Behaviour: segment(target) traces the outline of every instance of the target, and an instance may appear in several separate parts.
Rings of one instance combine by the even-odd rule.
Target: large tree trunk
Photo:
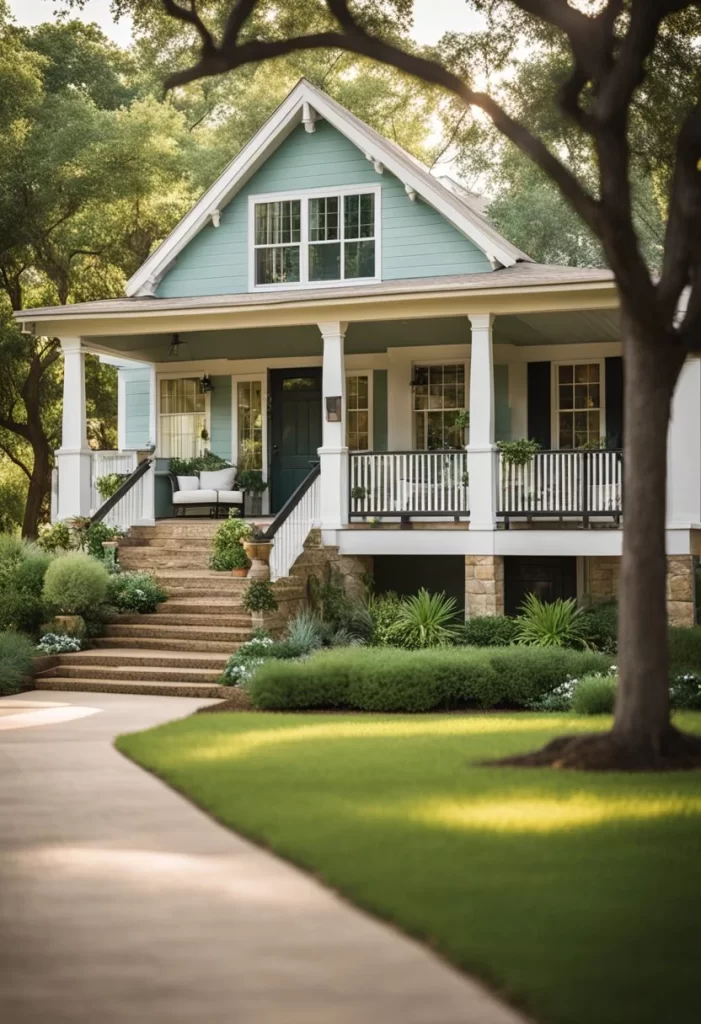
[[[38,535],[38,528],[41,520],[44,501],[51,485],[50,447],[45,437],[36,437],[32,443],[34,460],[32,474],[30,479],[22,528],[22,536],[28,539],[35,539]]]
[[[619,683],[613,735],[643,759],[655,759],[665,752],[670,733],[666,588],[666,550],[665,545],[667,466],[667,439],[672,397],[683,359],[670,360],[670,344],[666,338],[651,336],[624,315],[622,324],[625,379],[624,535],[619,597]]]

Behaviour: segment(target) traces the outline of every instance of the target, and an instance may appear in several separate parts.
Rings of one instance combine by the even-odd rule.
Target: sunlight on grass
[[[181,759],[190,762],[203,762],[242,759],[263,748],[282,744],[305,743],[311,740],[380,739],[413,738],[422,736],[451,737],[532,732],[554,727],[571,732],[596,731],[608,724],[608,720],[598,720],[592,725],[588,721],[571,717],[517,716],[474,715],[422,719],[387,721],[367,720],[335,721],[267,729],[258,729],[232,734],[208,735],[206,745],[182,752]]]
[[[669,796],[662,799],[632,799],[603,798],[591,793],[579,792],[561,800],[533,796],[505,799],[476,800],[429,800],[411,803],[374,804],[358,812],[365,817],[379,817],[416,822],[426,825],[454,830],[480,830],[502,832],[526,832],[541,833],[590,827],[608,823],[678,817],[701,816],[701,798],[685,798]]]

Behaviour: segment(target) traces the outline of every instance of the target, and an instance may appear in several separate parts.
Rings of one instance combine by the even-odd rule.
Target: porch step
[[[142,637],[172,639],[195,639],[234,642],[242,642],[251,636],[250,622],[247,626],[237,627],[200,624],[186,628],[176,624],[162,625],[149,621],[145,623],[116,623],[105,626],[105,637]]]
[[[251,629],[251,614],[241,611],[240,606],[229,609],[229,606],[215,607],[212,602],[202,599],[202,605],[179,604],[172,610],[166,602],[157,613],[147,615],[131,614],[121,614],[118,619],[108,627],[129,625],[142,627],[150,630],[155,626],[163,626],[178,627],[183,626]],[[178,630],[182,634],[192,635],[191,630]]]
[[[120,546],[119,553],[119,561],[123,568],[132,570],[139,569],[153,570],[174,569],[207,569],[211,552],[209,547],[189,549],[185,546],[181,546],[179,550],[162,549],[146,546]]]
[[[211,653],[202,653],[198,654],[178,653],[162,648],[151,651],[142,651],[131,647],[131,649],[114,649],[92,650],[60,655],[59,667],[82,667],[98,665],[103,666],[120,666],[131,668],[142,666],[153,670],[184,669],[199,669],[220,672],[226,664],[227,658],[225,654]]]
[[[58,691],[98,692],[143,695],[170,696],[197,698],[225,699],[230,696],[230,689],[213,683],[153,681],[140,679],[120,680],[91,679],[87,678],[76,679],[62,676],[56,676],[52,678],[41,678],[41,690]]]
[[[61,674],[60,678],[75,679],[92,679],[97,675],[99,679],[128,681],[133,680],[153,681],[158,683],[167,682],[217,683],[222,670],[186,668],[177,668],[173,669],[143,665],[126,666],[122,665],[95,665],[77,666],[60,663],[58,669]],[[39,684],[43,680],[40,674],[36,679]],[[57,678],[54,673],[48,678]]]
[[[214,653],[222,655],[225,659],[231,656],[244,640],[206,640],[199,638],[192,639],[183,633],[180,637],[172,638],[165,638],[161,636],[109,636],[92,640],[93,645],[98,648],[138,650],[145,652],[152,650],[175,652]]]
[[[156,535],[152,537],[127,537],[120,540],[119,544],[120,552],[127,548],[141,547],[154,548],[161,550],[204,550],[211,552],[212,536],[174,537]]]

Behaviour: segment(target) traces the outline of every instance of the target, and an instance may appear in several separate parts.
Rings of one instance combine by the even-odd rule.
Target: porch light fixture
[[[326,418],[328,422],[340,422],[342,417],[342,396],[331,396],[326,398]]]
[[[201,393],[204,394],[212,392],[214,390],[214,386],[212,382],[210,374],[204,374],[199,383]]]
[[[170,352],[170,356],[177,358],[179,353],[179,348],[182,343],[178,333],[174,333],[171,339]]]

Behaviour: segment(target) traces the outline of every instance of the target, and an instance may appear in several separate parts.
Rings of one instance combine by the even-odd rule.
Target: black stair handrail
[[[120,485],[117,489],[97,510],[90,519],[91,524],[101,522],[104,518],[112,509],[135,485],[146,473],[153,464],[154,459],[144,459],[136,468]]]
[[[278,513],[263,535],[266,540],[272,540],[275,535],[310,488],[314,482],[319,476],[321,471],[319,462],[315,462],[310,472],[299,485]]]

